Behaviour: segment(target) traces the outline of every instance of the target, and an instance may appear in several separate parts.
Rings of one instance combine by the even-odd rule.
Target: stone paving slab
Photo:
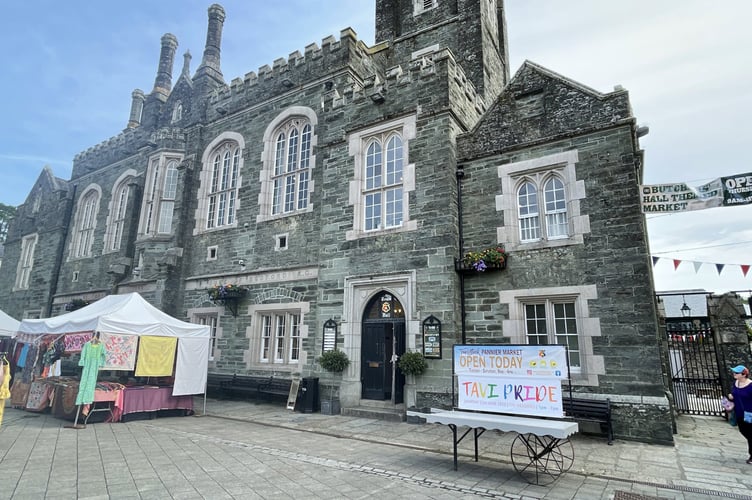
[[[208,400],[206,415],[111,424],[90,424],[83,430],[65,429],[65,422],[44,414],[32,414],[7,407],[0,438],[0,498],[22,499],[51,498],[120,498],[124,499],[173,498],[360,498],[374,495],[411,498],[612,499],[620,492],[651,497],[679,499],[722,498],[752,499],[752,468],[744,462],[744,442],[735,430],[718,418],[681,417],[675,447],[618,441],[609,447],[604,439],[578,435],[572,440],[576,454],[573,469],[548,486],[530,485],[515,472],[507,455],[513,435],[487,432],[480,439],[480,461],[472,461],[472,439],[462,443],[458,470],[454,472],[451,454],[451,432],[444,425],[383,422],[353,417],[292,413],[279,404]]]

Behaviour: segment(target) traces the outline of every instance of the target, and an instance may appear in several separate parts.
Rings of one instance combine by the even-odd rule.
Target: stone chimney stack
[[[145,97],[144,93],[139,89],[135,89],[132,93],[132,101],[129,120],[126,128],[135,128],[140,126]]]
[[[197,75],[208,75],[222,82],[223,80],[220,63],[221,40],[223,25],[226,15],[224,10],[219,4],[214,4],[208,8],[208,27],[205,47],[203,55],[202,61],[197,71]]]
[[[168,96],[170,92],[172,83],[172,75],[175,52],[178,45],[177,37],[167,32],[161,39],[161,49],[159,65],[157,75],[155,80],[153,92],[164,96]]]
[[[183,59],[184,57],[184,61],[183,68],[181,74],[181,76],[183,76],[189,79],[190,79],[190,64],[192,57],[189,50],[187,50],[184,54]]]

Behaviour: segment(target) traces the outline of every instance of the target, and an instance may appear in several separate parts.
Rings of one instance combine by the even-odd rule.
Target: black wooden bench
[[[281,396],[288,397],[292,381],[290,379],[278,378],[273,376],[265,377],[233,374],[235,375],[214,376],[218,383],[216,394],[222,397],[229,397],[256,396],[263,395],[270,398],[273,396]]]
[[[232,380],[234,375],[230,374],[216,373],[208,373],[207,378],[207,383],[206,392],[207,396],[216,397],[218,398],[223,396],[223,383]]]
[[[566,416],[578,421],[595,422],[600,424],[601,431],[605,433],[607,437],[609,446],[613,444],[613,433],[611,417],[611,408],[610,399],[600,400],[601,399],[565,398],[563,400],[563,408]]]
[[[259,384],[257,389],[259,394],[264,394],[270,398],[273,396],[279,396],[288,397],[290,391],[292,380],[280,378],[270,377],[269,379]]]

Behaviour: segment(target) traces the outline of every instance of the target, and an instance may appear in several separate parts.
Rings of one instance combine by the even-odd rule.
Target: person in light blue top
[[[734,405],[733,411],[735,412],[737,426],[740,432],[747,440],[749,457],[746,461],[747,464],[752,464],[752,421],[745,421],[744,416],[744,411],[752,413],[752,382],[749,378],[749,370],[743,365],[739,365],[731,368],[734,378],[734,382],[731,392],[728,396],[729,400],[733,401]]]

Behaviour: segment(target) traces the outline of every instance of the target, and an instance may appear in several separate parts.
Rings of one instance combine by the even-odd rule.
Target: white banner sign
[[[690,211],[725,206],[734,206],[752,204],[752,172],[714,179],[715,180],[700,186],[692,187],[684,183],[651,185],[640,185],[642,213],[665,213]]]
[[[478,376],[469,374],[458,376],[459,397],[458,401],[460,409],[500,413],[505,413],[536,416],[563,417],[561,382],[560,378],[548,377]]]
[[[454,370],[456,375],[483,375],[492,376],[496,375],[553,377],[561,379],[568,378],[566,350],[564,346],[558,345],[454,345]]]

